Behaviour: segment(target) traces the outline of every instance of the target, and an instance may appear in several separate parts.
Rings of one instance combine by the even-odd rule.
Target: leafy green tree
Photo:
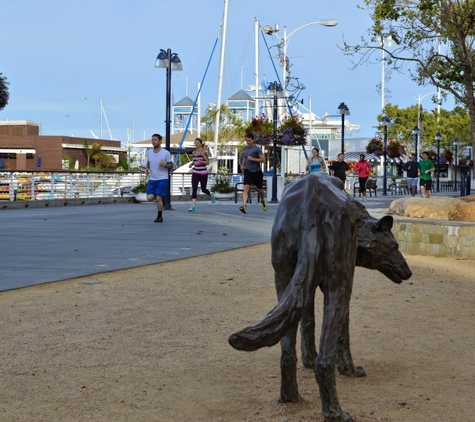
[[[221,148],[227,144],[232,140],[237,140],[241,141],[244,134],[244,130],[241,119],[237,115],[232,113],[227,106],[223,104],[220,108],[220,118],[218,142],[219,142],[219,148]],[[216,113],[217,113],[216,109],[208,108],[205,114],[201,119],[201,121],[205,126],[205,132],[202,133],[202,137],[206,142],[208,147],[211,147],[214,140]]]
[[[369,61],[373,52],[385,50],[387,68],[402,71],[405,65],[409,65],[409,74],[412,80],[419,85],[431,85],[441,88],[444,95],[452,94],[458,104],[466,108],[470,119],[470,140],[475,148],[475,100],[474,93],[475,71],[475,0],[362,0],[369,12],[374,24],[367,30],[367,36],[362,38],[358,45],[350,45],[345,41],[344,50],[347,55],[358,57],[355,66]],[[392,38],[394,48],[388,49],[380,45],[379,40]]]
[[[440,146],[451,149],[455,138],[460,141],[462,147],[470,144],[471,135],[470,132],[470,118],[466,110],[461,107],[456,107],[451,111],[441,108],[439,113],[437,109],[431,110],[421,110],[419,118],[420,122],[420,140],[423,149],[430,149],[431,146],[435,146],[435,137],[438,132],[442,133],[443,139]],[[413,105],[407,108],[400,108],[396,105],[388,103],[385,108],[387,116],[391,118],[394,123],[388,130],[388,137],[391,139],[396,139],[408,146],[410,150],[414,151],[414,140],[412,136],[412,131],[418,118],[417,105]],[[381,115],[377,117],[380,122],[382,117]]]
[[[100,159],[102,154],[103,154],[101,145],[99,143],[95,142],[90,146],[89,155],[90,159],[94,160],[94,167],[97,167],[98,160]]]
[[[0,111],[4,109],[8,103],[9,99],[9,93],[8,86],[9,84],[6,77],[5,78],[1,72],[0,75]]]

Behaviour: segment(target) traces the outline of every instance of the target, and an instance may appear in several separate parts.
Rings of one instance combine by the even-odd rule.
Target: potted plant
[[[217,173],[215,177],[215,182],[213,186],[209,189],[215,194],[215,198],[219,199],[234,198],[234,186],[231,185],[229,176],[227,175],[228,169],[226,168],[220,168]]]
[[[148,182],[148,173],[144,173],[140,175],[139,183],[135,186],[131,190],[134,195],[136,201],[139,202],[147,202],[147,196],[146,194]]]

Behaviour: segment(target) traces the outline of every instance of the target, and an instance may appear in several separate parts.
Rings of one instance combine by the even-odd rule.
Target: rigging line
[[[189,117],[179,146],[181,148],[188,132],[189,126],[193,117],[193,115],[198,99],[199,96],[203,86],[206,75],[209,69],[210,64],[216,48],[219,39],[219,35],[216,39],[207,65],[201,82],[200,87],[194,101],[193,107]],[[198,124],[200,124],[200,119],[198,115]],[[176,161],[176,156],[175,159]]]
[[[282,83],[278,74],[275,64],[271,55],[270,48],[265,37],[265,35],[261,27],[261,34],[263,39],[269,55],[269,59],[270,59],[274,69],[276,76],[277,80],[282,87]],[[285,101],[290,115],[292,115],[292,110],[287,97],[285,97]]]
[[[261,34],[269,54],[269,58],[270,58],[272,63],[278,80],[281,85],[281,82],[274,62],[272,59],[269,46],[268,45],[263,31],[261,27]],[[285,98],[286,104],[289,111],[290,116],[292,116],[292,107],[286,96]],[[308,155],[304,145],[301,145],[305,158],[306,159],[308,159]]]

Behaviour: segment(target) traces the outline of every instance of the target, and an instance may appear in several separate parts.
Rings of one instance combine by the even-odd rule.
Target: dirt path
[[[0,421],[270,421],[281,422],[322,421],[318,390],[312,370],[299,370],[299,386],[304,403],[283,405],[277,403],[279,388],[279,346],[252,353],[237,352],[228,345],[227,338],[233,332],[262,317],[275,303],[269,244],[206,256],[29,288],[0,294],[0,357]],[[357,269],[351,311],[352,354],[356,363],[364,367],[368,376],[361,379],[336,378],[341,405],[358,421],[474,421],[475,404],[475,278],[473,262],[410,256],[408,262],[414,274],[410,281],[395,285],[377,272]],[[321,293],[316,308],[321,310]]]

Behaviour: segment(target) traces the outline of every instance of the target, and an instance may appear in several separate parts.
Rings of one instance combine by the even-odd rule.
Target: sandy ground
[[[0,357],[0,421],[273,421],[278,422],[323,421],[318,390],[312,370],[299,369],[299,385],[304,401],[298,404],[279,404],[279,346],[251,353],[239,352],[228,346],[227,338],[233,332],[259,319],[276,303],[270,261],[270,245],[266,244],[212,255],[49,284],[0,294]],[[473,262],[409,256],[407,260],[414,274],[409,281],[397,286],[375,271],[357,269],[351,307],[351,335],[353,360],[365,368],[368,377],[356,379],[337,376],[337,385],[341,406],[358,421],[471,421],[475,419],[475,279]],[[321,314],[321,295],[317,293],[317,315]]]

